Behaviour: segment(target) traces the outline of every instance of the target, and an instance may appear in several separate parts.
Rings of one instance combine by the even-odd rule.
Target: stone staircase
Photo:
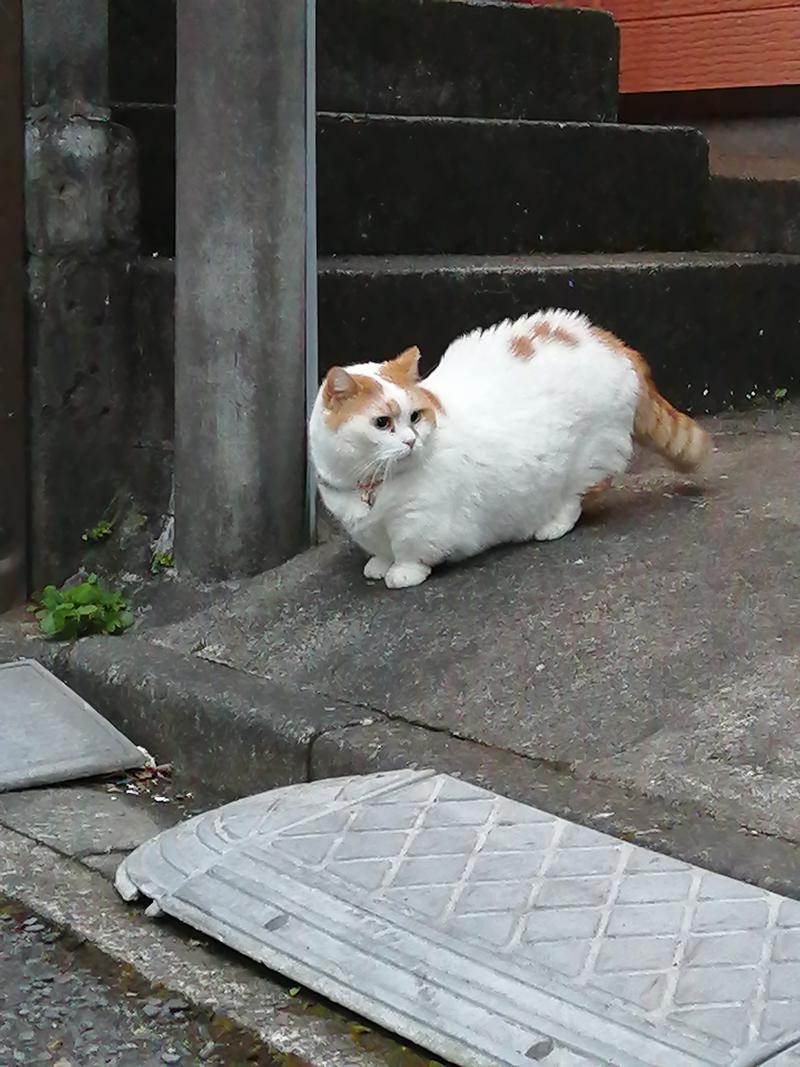
[[[746,191],[709,182],[706,142],[697,131],[678,127],[617,124],[617,29],[609,16],[598,11],[430,0],[318,0],[318,72],[319,306],[321,371],[336,362],[386,358],[410,344],[419,344],[429,369],[451,339],[465,330],[550,304],[579,309],[647,355],[662,390],[677,404],[699,413],[747,406],[753,399],[796,388],[800,327],[800,259],[783,253],[797,251],[789,197],[783,212],[764,189]],[[112,22],[112,43],[159,24],[161,31],[114,63],[118,121],[131,125],[140,141],[146,251],[162,254],[142,259],[139,272],[140,374],[143,395],[141,435],[151,443],[145,482],[153,484],[154,455],[163,444],[163,467],[169,467],[171,351],[171,231],[164,192],[171,187],[169,94],[163,74],[169,64],[171,0],[159,0],[151,15],[128,3],[129,20]],[[157,105],[131,106],[127,85],[142,95],[141,65],[158,91]],[[159,210],[148,203],[160,188]]]
[[[392,32],[383,33],[385,5],[364,0],[325,4],[318,48],[325,55],[329,13],[347,10],[348,49],[362,92],[341,92],[342,78],[332,78],[319,128],[320,344],[322,367],[351,358],[385,358],[413,342],[420,345],[429,368],[458,332],[549,304],[581,309],[645,353],[670,399],[697,412],[740,406],[796,382],[795,351],[800,340],[800,322],[790,309],[800,294],[800,263],[779,255],[734,255],[738,234],[729,218],[716,252],[707,208],[709,191],[706,142],[697,131],[616,124],[617,33],[608,15],[592,11],[397,0],[392,6]],[[452,55],[467,56],[484,88],[476,90],[468,69],[454,71]],[[450,86],[459,73],[465,79],[460,93]],[[426,42],[423,51],[415,47],[416,33]]]

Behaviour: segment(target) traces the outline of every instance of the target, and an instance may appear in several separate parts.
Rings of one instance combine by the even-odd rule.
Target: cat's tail
[[[712,438],[695,420],[674,408],[659,392],[653,380],[649,365],[642,356],[608,331],[595,327],[591,330],[595,338],[629,361],[638,376],[640,385],[638,401],[634,421],[634,438],[636,442],[657,452],[679,470],[687,472],[695,471],[703,465],[713,449]]]
[[[709,434],[692,418],[674,408],[658,391],[643,360],[634,364],[640,377],[641,389],[634,421],[634,437],[637,442],[656,451],[680,471],[691,472],[701,467],[712,451],[712,440]]]

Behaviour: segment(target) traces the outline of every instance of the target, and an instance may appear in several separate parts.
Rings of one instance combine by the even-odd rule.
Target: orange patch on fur
[[[552,332],[553,338],[561,343],[570,347],[576,347],[578,343],[578,339],[574,334],[559,325]]]
[[[420,350],[416,346],[406,350],[393,360],[382,363],[379,372],[381,377],[403,389],[409,394],[414,408],[420,412],[420,416],[435,425],[437,413],[444,410],[438,397],[429,390],[419,385],[418,365],[420,357]]]
[[[534,347],[530,337],[523,335],[517,335],[512,338],[510,343],[512,354],[516,357],[522,359],[530,359],[534,353]]]
[[[431,391],[426,388],[420,386],[414,391],[424,398],[430,407],[435,412],[443,413],[444,409],[439,397]]]
[[[339,368],[332,368],[326,377],[323,387],[323,396],[326,408],[325,420],[330,429],[335,430],[376,401],[381,396],[381,389],[377,382],[365,375],[351,374]]]
[[[381,377],[403,388],[407,388],[411,384],[419,380],[418,365],[420,357],[420,350],[415,346],[407,349],[394,359],[381,364],[379,372]]]
[[[526,334],[516,335],[511,339],[510,345],[512,353],[515,357],[526,360],[532,358],[535,354],[536,342],[557,341],[570,347],[575,347],[579,343],[577,337],[562,326],[553,326],[548,321],[544,320],[534,324]]]

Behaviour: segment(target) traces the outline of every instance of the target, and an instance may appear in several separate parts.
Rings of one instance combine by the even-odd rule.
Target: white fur
[[[631,457],[633,420],[639,393],[639,379],[628,359],[593,335],[589,321],[576,313],[549,310],[466,335],[453,342],[424,385],[442,402],[436,425],[410,422],[413,400],[405,390],[379,377],[380,364],[362,364],[348,369],[380,381],[386,398],[397,401],[402,412],[391,432],[375,429],[370,411],[352,418],[334,432],[326,425],[321,391],[310,419],[310,446],[324,503],[371,558],[364,569],[367,579],[383,579],[391,589],[423,583],[434,565],[471,556],[500,543],[555,539],[569,532],[580,517],[582,493],[600,481],[625,469]],[[552,339],[535,341],[535,356],[524,360],[512,353],[511,339],[528,332],[542,319],[578,338],[577,346]],[[385,478],[370,501],[358,486],[373,476]]]

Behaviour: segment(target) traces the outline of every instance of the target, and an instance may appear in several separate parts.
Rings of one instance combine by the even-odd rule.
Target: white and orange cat
[[[710,437],[689,417],[675,410],[655,389],[647,364],[638,354],[579,314],[551,309],[468,334],[451,343],[437,368],[422,382],[418,376],[419,349],[411,348],[392,361],[331,368],[320,390],[309,422],[310,447],[323,503],[370,556],[363,573],[395,589],[421,584],[437,564],[467,558],[501,543],[559,539],[577,524],[586,492],[625,470],[631,456],[633,439],[656,450],[682,471],[698,468],[711,449]]]

